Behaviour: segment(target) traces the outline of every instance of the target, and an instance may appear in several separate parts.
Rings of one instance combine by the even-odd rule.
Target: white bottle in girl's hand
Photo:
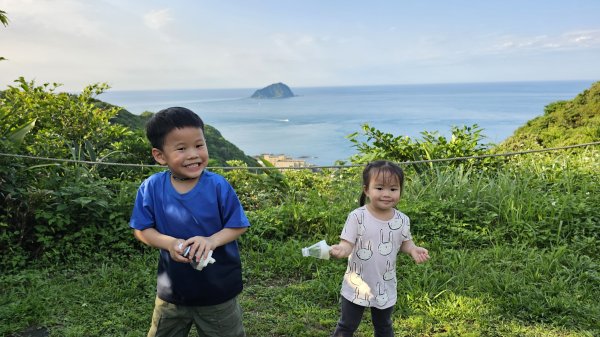
[[[329,253],[331,249],[331,247],[327,244],[325,240],[322,240],[308,247],[302,248],[302,255],[305,257],[311,256],[316,258],[329,260],[327,259],[331,258]]]

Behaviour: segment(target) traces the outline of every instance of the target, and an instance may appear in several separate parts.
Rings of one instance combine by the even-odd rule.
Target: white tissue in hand
[[[190,263],[194,269],[201,271],[199,270],[201,270],[209,264],[216,262],[216,261],[212,256],[213,250],[210,250],[206,259],[202,257],[197,263],[195,256]]]
[[[216,261],[212,256],[213,250],[210,250],[206,259],[202,258],[201,257],[199,261],[196,261],[196,257],[192,257],[190,263],[191,266],[195,269],[200,271],[201,270],[209,264],[215,263]],[[188,257],[189,252],[192,246],[188,246],[185,250],[183,254],[184,257]],[[179,247],[181,250],[183,243],[179,243]]]

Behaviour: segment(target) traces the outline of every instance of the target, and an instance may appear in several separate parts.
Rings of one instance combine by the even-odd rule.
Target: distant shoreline
[[[600,81],[600,79],[576,79],[572,80],[521,80],[499,81],[471,82],[441,82],[405,84],[360,84],[338,85],[306,86],[293,86],[294,89],[326,89],[372,87],[392,87],[431,86],[466,85],[470,86],[477,85],[514,84],[559,83],[587,83],[591,84]],[[111,88],[108,92],[126,92],[130,93],[141,92],[164,92],[169,91],[173,92],[188,91],[221,91],[226,90],[239,91],[247,91],[251,94],[259,88],[257,87],[227,87],[215,88],[211,87],[199,88],[166,88],[162,89],[156,88],[142,89],[138,88],[120,89]],[[69,93],[78,94],[78,91],[68,91]],[[240,99],[248,97],[243,96],[238,98]]]
[[[310,157],[309,162],[319,166],[331,165],[340,159],[346,161],[357,151],[345,136],[362,130],[362,124],[367,123],[383,132],[415,138],[421,138],[421,133],[438,131],[441,136],[448,136],[452,126],[472,125],[477,124],[482,128],[487,142],[498,143],[508,137],[519,127],[534,117],[543,115],[545,106],[556,101],[573,99],[576,95],[589,88],[594,81],[522,81],[518,82],[508,82],[411,85],[396,85],[293,88],[297,97],[281,100],[257,100],[249,98],[254,89],[198,89],[150,91],[108,92],[99,95],[98,99],[122,107],[135,114],[145,111],[156,112],[169,106],[185,106],[199,114],[207,124],[213,126],[230,142],[234,144],[247,155],[254,156],[264,153],[283,153],[293,158]]]

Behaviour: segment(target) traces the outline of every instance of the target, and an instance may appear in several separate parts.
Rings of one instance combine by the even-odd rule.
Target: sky
[[[230,88],[260,88],[279,81],[293,87],[475,82],[569,80],[600,80],[600,1],[596,0],[410,0],[209,0],[0,0],[0,10],[5,11],[10,23],[5,27],[0,24],[0,56],[7,59],[0,62],[0,91],[21,77],[40,85],[46,83],[61,83],[64,91],[79,91],[89,84],[106,83],[114,90]]]

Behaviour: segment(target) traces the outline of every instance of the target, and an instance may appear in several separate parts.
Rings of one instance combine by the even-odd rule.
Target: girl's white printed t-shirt
[[[354,244],[353,252],[348,259],[348,266],[341,286],[341,295],[348,300],[358,305],[383,309],[393,306],[397,299],[396,260],[402,243],[407,240],[412,240],[409,217],[394,208],[394,214],[391,220],[383,221],[376,218],[367,210],[366,205],[356,209],[349,214],[340,238]]]

